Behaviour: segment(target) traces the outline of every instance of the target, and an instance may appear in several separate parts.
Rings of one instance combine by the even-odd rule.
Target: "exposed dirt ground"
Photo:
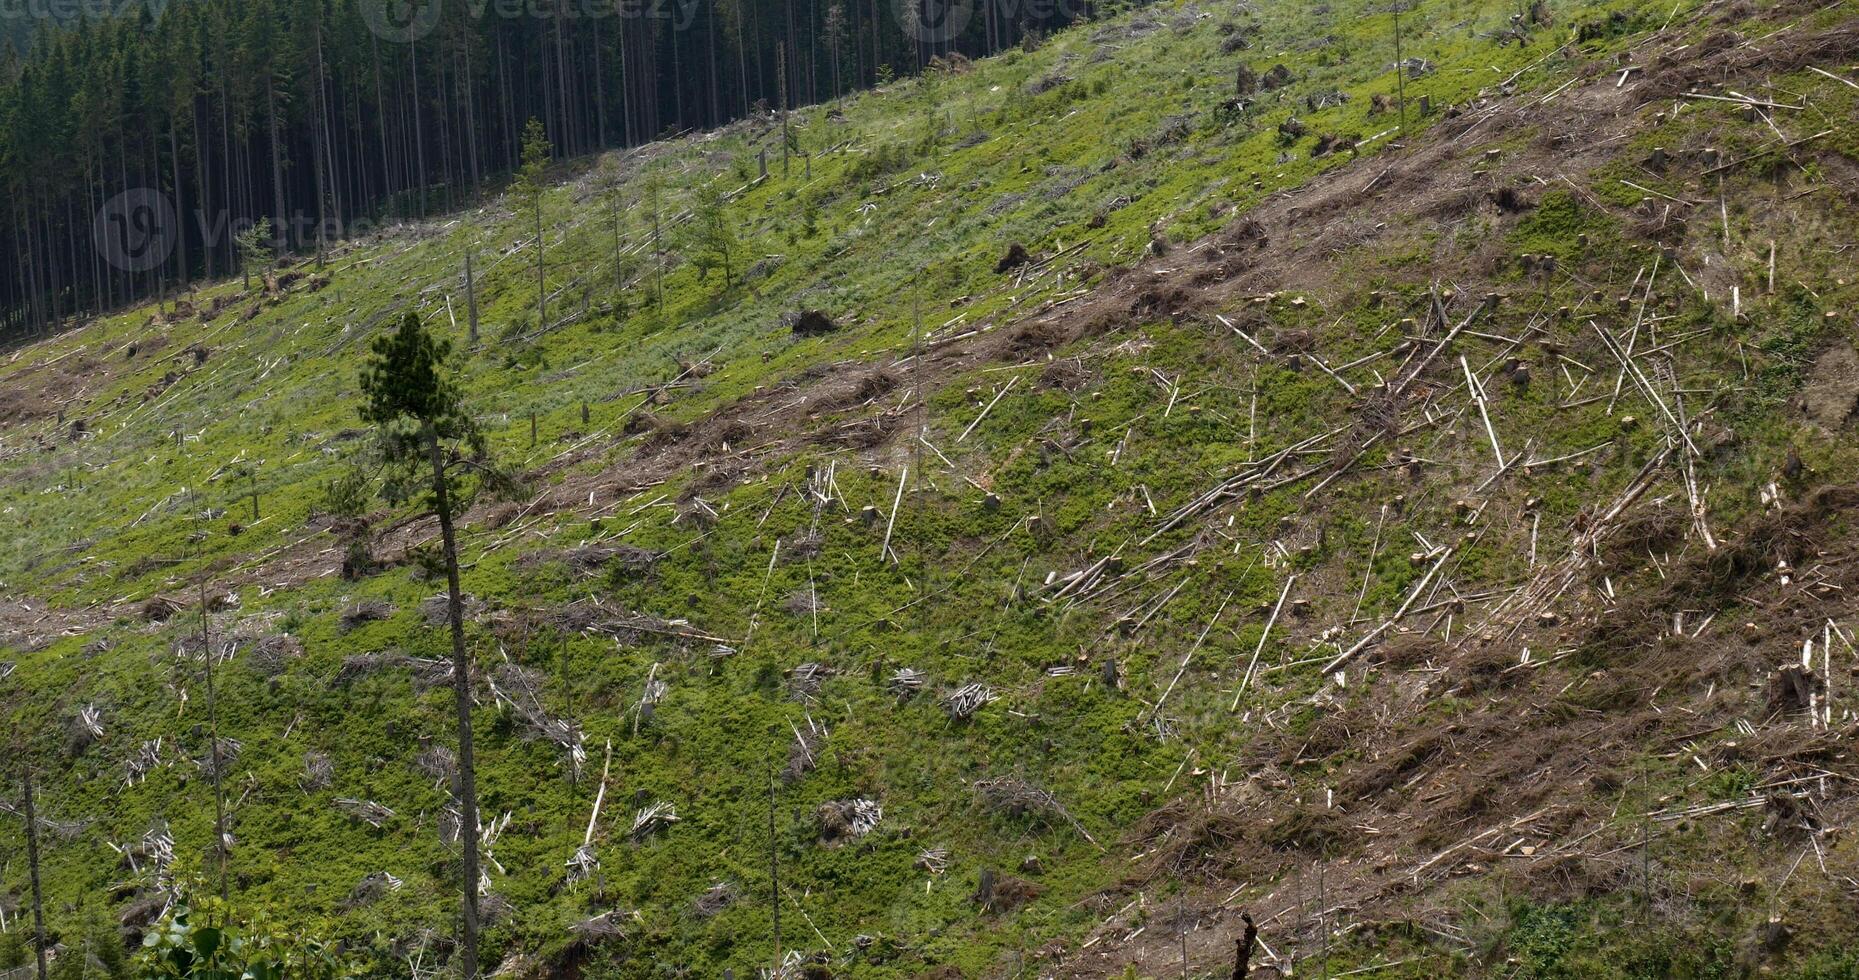
[[[1859,492],[1824,487],[1748,526],[1726,530],[1727,547],[1658,569],[1663,583],[1631,594],[1613,609],[1581,608],[1552,624],[1535,620],[1452,644],[1400,635],[1368,654],[1381,673],[1372,697],[1293,739],[1266,729],[1199,800],[1158,809],[1123,842],[1137,855],[1125,886],[1098,901],[1105,923],[1083,950],[1047,950],[1044,970],[1083,977],[1162,973],[1178,961],[1182,940],[1169,915],[1183,916],[1189,960],[1202,971],[1230,962],[1242,911],[1233,898],[1250,883],[1279,882],[1249,906],[1277,965],[1310,952],[1325,926],[1350,933],[1407,921],[1451,946],[1472,946],[1460,913],[1444,906],[1443,886],[1499,867],[1533,895],[1567,899],[1617,890],[1643,873],[1644,855],[1619,827],[1621,800],[1639,778],[1631,764],[1650,744],[1682,758],[1693,736],[1746,719],[1753,729],[1729,757],[1700,758],[1703,772],[1732,762],[1757,771],[1756,792],[1813,780],[1833,787],[1815,798],[1771,792],[1778,835],[1825,868],[1829,887],[1859,897],[1851,848],[1824,854],[1814,832],[1852,820],[1859,767],[1847,747],[1856,731],[1812,723],[1799,691],[1765,686],[1821,622],[1851,614],[1859,585],[1859,544],[1830,530],[1859,514]],[[904,353],[813,369],[691,424],[659,422],[644,402],[621,431],[596,433],[541,468],[564,481],[525,505],[482,504],[467,520],[485,533],[558,514],[589,516],[693,468],[702,488],[753,477],[790,450],[821,442],[878,451],[907,429],[919,396],[985,364],[1041,362],[1061,348],[1161,316],[1191,321],[1245,310],[1248,298],[1292,288],[1321,304],[1355,304],[1364,286],[1340,276],[1339,254],[1391,235],[1450,228],[1474,212],[1516,212],[1545,190],[1608,164],[1641,124],[1638,108],[1697,87],[1859,54],[1859,27],[1804,37],[1796,31],[1758,42],[1726,35],[1689,52],[1653,38],[1623,85],[1617,63],[1581,65],[1581,80],[1553,97],[1506,95],[1503,84],[1405,146],[1347,166],[1303,189],[1273,196],[1224,233],[1110,274],[1090,293],[929,345],[919,364]],[[221,579],[220,587],[299,584],[335,571],[343,558],[333,536],[311,527],[298,543]],[[0,425],[57,414],[50,388],[85,384],[104,361],[77,356],[0,395]],[[86,631],[122,610],[50,611],[13,600],[0,605],[0,636]],[[1292,795],[1288,776],[1321,756],[1349,757],[1323,799]],[[387,558],[436,533],[426,521],[387,530],[375,547]],[[1495,253],[1433,274],[1473,291]],[[1155,887],[1171,878],[1191,884],[1182,908],[1152,902]],[[643,432],[640,449],[594,473],[586,468]],[[1647,887],[1682,890],[1704,886],[1673,870]],[[1712,616],[1730,607],[1761,609],[1760,626]],[[1448,698],[1461,706],[1447,717],[1425,709]],[[1487,159],[1481,147],[1501,141],[1507,149]],[[1859,187],[1834,177],[1850,203]],[[1836,364],[1827,384],[1845,384]]]

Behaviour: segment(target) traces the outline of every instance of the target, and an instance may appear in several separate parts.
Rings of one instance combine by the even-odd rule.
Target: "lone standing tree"
[[[728,197],[714,181],[699,185],[694,191],[691,206],[691,219],[686,236],[685,246],[689,260],[698,273],[699,281],[705,281],[711,270],[720,268],[723,273],[726,290],[734,287],[735,257],[740,247],[728,211]]]
[[[472,700],[471,664],[466,646],[454,517],[480,488],[508,488],[512,481],[487,463],[484,437],[464,408],[460,393],[443,369],[451,344],[428,333],[415,313],[406,314],[397,331],[376,338],[360,381],[366,402],[361,411],[364,420],[377,427],[389,474],[385,494],[397,502],[425,490],[424,507],[439,521],[446,576],[458,739],[456,796],[460,811],[463,852],[463,977],[478,978],[477,943],[479,928],[479,822],[471,716]]]
[[[235,247],[240,259],[240,268],[243,279],[243,288],[250,289],[252,271],[256,268],[260,271],[261,284],[264,279],[263,271],[270,263],[272,256],[271,244],[273,237],[269,218],[261,218],[248,229],[234,236]]]

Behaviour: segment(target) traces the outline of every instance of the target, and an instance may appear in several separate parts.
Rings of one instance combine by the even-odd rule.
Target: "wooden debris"
[[[611,763],[611,740],[606,743],[603,772],[583,841],[566,863],[568,871],[568,878],[571,883],[584,880],[599,870],[600,864],[594,845],[594,837],[607,787]]]
[[[625,931],[625,922],[636,917],[636,913],[628,913],[617,910],[612,910],[581,921],[570,927],[569,932],[585,943],[622,935]]]
[[[1298,576],[1292,575],[1287,580],[1260,637],[1259,643],[1255,648],[1229,710],[1236,712],[1240,701],[1256,674],[1257,665],[1261,655],[1270,637],[1272,630],[1282,611]]]
[[[376,802],[351,798],[338,798],[335,802],[336,808],[352,818],[364,822],[377,829],[381,829],[396,815],[394,810]]]
[[[1012,775],[979,780],[973,784],[974,791],[984,804],[992,810],[1016,817],[1029,816],[1055,816],[1066,822],[1083,838],[1094,845],[1101,846],[1063,805],[1048,791]]]
[[[544,739],[563,749],[573,773],[578,774],[586,759],[584,736],[579,725],[567,719],[552,717],[544,710],[540,698],[541,678],[532,671],[512,663],[505,663],[487,677],[487,683],[495,699],[519,719],[532,737]]]
[[[1393,616],[1366,635],[1355,644],[1324,665],[1322,673],[1326,675],[1333,673],[1350,659],[1404,619],[1408,611],[1424,591],[1435,575],[1440,571],[1455,552],[1455,548],[1447,548],[1419,581]]]
[[[630,835],[636,841],[642,841],[660,832],[667,830],[673,824],[679,821],[674,805],[666,802],[656,802],[637,811],[631,825]]]
[[[971,717],[982,708],[998,699],[998,695],[993,690],[981,683],[970,683],[958,689],[943,699],[943,705],[953,719],[964,720]]]
[[[889,681],[889,687],[892,693],[901,700],[910,698],[921,691],[927,684],[927,676],[914,668],[904,667],[894,671]]]
[[[949,853],[947,849],[941,848],[930,848],[921,852],[914,863],[914,867],[934,875],[942,875],[947,869],[949,858]]]
[[[830,842],[865,836],[876,828],[883,818],[883,808],[878,802],[868,799],[860,798],[841,801],[829,801],[818,808],[817,814],[821,827],[821,839]]]

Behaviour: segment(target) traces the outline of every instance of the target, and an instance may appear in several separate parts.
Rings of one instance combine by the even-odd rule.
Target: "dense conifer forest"
[[[477,199],[517,166],[524,124],[539,118],[559,156],[574,156],[712,127],[749,114],[818,103],[951,56],[985,56],[1111,6],[1076,0],[1016,0],[1010,3],[934,0],[299,0],[7,0],[0,8],[0,185],[7,203],[0,219],[0,332],[16,334],[106,311],[230,273],[239,263],[237,235],[268,220],[274,251],[307,253],[388,222],[426,217]],[[111,238],[153,226],[178,229],[162,262],[112,255]]]

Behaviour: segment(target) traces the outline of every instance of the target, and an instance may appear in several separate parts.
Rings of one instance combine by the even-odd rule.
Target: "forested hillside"
[[[718,125],[754,111],[819,103],[890,77],[914,74],[936,56],[988,54],[1121,4],[1074,2],[912,4],[885,0],[522,0],[17,0],[0,8],[0,188],[12,202],[0,225],[0,335],[34,331],[226,274],[239,263],[236,233],[264,219],[274,252],[308,252],[390,222],[448,212],[476,200],[516,168],[526,120],[541,119],[557,152],[578,155]],[[176,244],[155,262],[119,262],[95,241],[94,219],[120,195],[146,189],[163,193]],[[92,13],[60,24],[57,13]]]
[[[385,153],[365,108],[353,152],[323,172],[344,201],[390,219],[357,236],[198,273],[160,298],[19,339],[0,357],[0,966],[23,962],[39,910],[61,976],[130,975],[119,952],[214,921],[270,938],[300,976],[460,976],[463,895],[477,896],[481,973],[516,977],[1851,977],[1859,970],[1859,20],[1847,5],[1796,0],[1165,1],[1030,37],[996,31],[979,59],[923,51],[923,73],[872,78],[900,49],[853,57],[840,80],[757,109],[723,68],[715,117],[664,90],[606,137],[573,86],[600,77],[615,113],[630,84],[586,27],[562,35],[602,73],[334,29],[351,108],[367,101],[378,50],[390,106]],[[254,214],[272,213],[265,72],[227,78],[254,98],[245,133],[202,185],[165,121],[143,133],[147,175],[180,159],[183,188],[247,179]],[[313,123],[288,127],[287,205],[316,197]],[[232,6],[176,1],[152,34]],[[537,51],[537,24],[483,25]]]

